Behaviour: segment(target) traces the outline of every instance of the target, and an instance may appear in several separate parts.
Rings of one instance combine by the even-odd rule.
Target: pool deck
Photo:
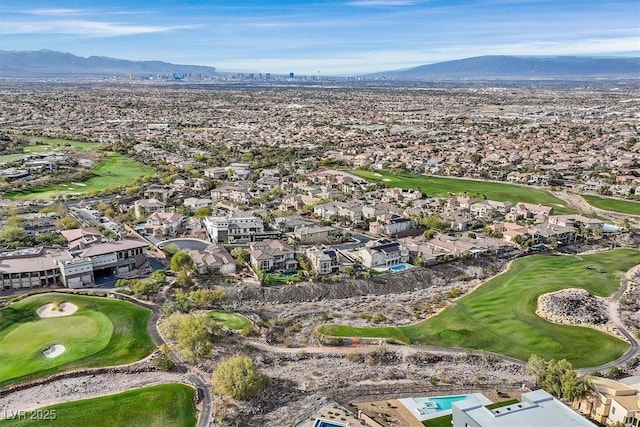
[[[398,264],[387,267],[373,267],[373,270],[380,272],[398,273],[401,272],[406,271],[415,267],[415,266],[412,265],[408,263],[400,263],[402,264]],[[400,266],[404,266],[404,268],[400,270],[393,270],[394,267],[398,267]]]
[[[391,404],[397,407],[396,410],[399,416],[406,422],[409,427],[424,427],[422,423],[398,400],[390,400]]]
[[[459,401],[471,396],[475,396],[479,401],[486,405],[493,402],[481,393],[466,393],[464,394],[457,394],[437,396],[419,397],[398,399],[399,403],[416,419],[421,422],[430,419],[451,414],[451,409],[440,409],[438,405],[434,405],[435,408],[427,407],[426,403],[432,399],[449,400],[448,398],[458,398],[454,401]],[[465,396],[461,398],[456,397]]]

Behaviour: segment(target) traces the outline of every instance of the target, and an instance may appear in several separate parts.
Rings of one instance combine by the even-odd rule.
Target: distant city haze
[[[68,0],[54,2],[5,0],[0,15],[0,34],[3,50],[26,51],[48,49],[86,57],[94,55],[140,61],[151,60],[216,67],[220,70],[285,74],[347,76],[408,68],[450,60],[486,55],[607,56],[640,57],[640,2],[633,0],[582,2],[486,0],[453,1],[387,0],[357,0],[296,2],[288,0],[266,2],[251,0],[204,2],[198,1],[148,2],[115,0],[104,5]]]

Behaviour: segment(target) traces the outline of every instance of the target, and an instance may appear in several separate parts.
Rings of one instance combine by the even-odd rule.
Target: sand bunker
[[[42,306],[36,310],[37,314],[42,318],[55,317],[68,316],[76,312],[78,308],[75,304],[67,302],[59,303],[57,310],[54,310],[54,304],[50,303]]]
[[[56,345],[52,345],[43,351],[43,355],[48,358],[53,358],[57,357],[63,353],[66,349],[64,345],[58,344],[54,344]]]

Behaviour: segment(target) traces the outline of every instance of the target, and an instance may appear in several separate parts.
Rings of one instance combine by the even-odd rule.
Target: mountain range
[[[631,76],[640,77],[640,58],[635,57],[611,58],[577,57],[573,56],[549,57],[491,56],[479,56],[469,58],[419,66],[408,69],[375,73],[365,76],[373,78],[406,79],[471,79],[494,78],[542,78]]]
[[[487,56],[469,58],[419,66],[409,69],[380,72],[365,75],[364,78],[381,78],[393,80],[482,79],[570,78],[575,77],[587,78],[608,77],[640,77],[640,57],[601,58],[568,56],[559,57]],[[125,76],[129,74],[140,76],[164,75],[173,76],[194,75],[211,76],[216,74],[216,67],[172,64],[160,61],[134,61],[97,56],[81,57],[72,54],[49,50],[29,51],[8,51],[0,50],[0,77],[18,76],[23,77],[58,77]]]
[[[214,75],[216,71],[215,67],[173,64],[160,61],[134,61],[97,56],[81,57],[68,53],[58,52],[50,50],[28,51],[8,51],[0,50],[0,76],[6,77],[10,76],[64,77],[110,76],[124,76],[128,74],[141,75],[183,75],[187,74],[209,76]]]

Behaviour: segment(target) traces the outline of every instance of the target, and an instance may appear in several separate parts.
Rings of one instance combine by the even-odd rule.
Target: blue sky
[[[404,68],[447,60],[490,54],[525,55],[595,55],[638,56],[640,52],[640,0],[455,0],[451,1],[429,0],[259,1],[255,0],[211,1],[160,0],[152,1],[34,1],[1,0],[0,5],[0,48],[6,50],[30,50],[49,49],[68,52],[82,56],[98,55],[137,60],[162,60],[170,62],[216,66],[220,69],[300,74],[349,75]]]

